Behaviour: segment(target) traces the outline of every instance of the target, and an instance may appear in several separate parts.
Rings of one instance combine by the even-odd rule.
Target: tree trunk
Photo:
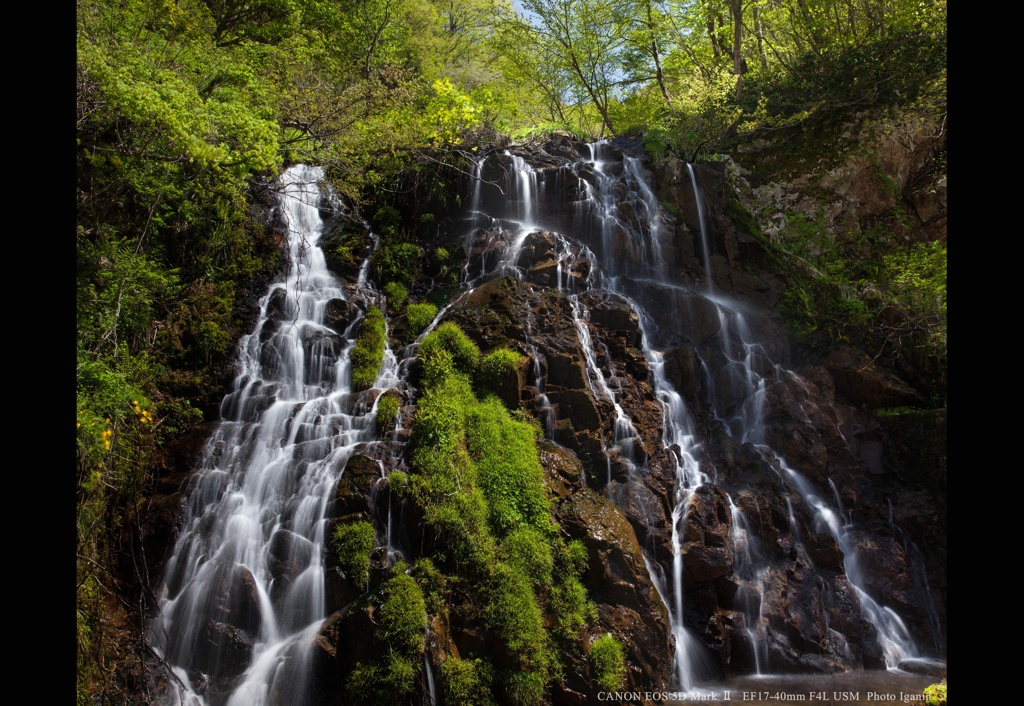
[[[742,78],[744,71],[744,64],[742,54],[742,20],[743,0],[730,0],[730,12],[732,16],[733,28],[733,44],[732,53],[734,72],[737,77],[736,89],[737,97],[742,97]]]

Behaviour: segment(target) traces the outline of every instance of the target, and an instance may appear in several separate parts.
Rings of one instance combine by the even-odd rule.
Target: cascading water
[[[568,219],[543,191],[546,182],[519,156],[507,154],[478,161],[466,247],[470,254],[465,281],[474,287],[497,276],[525,277],[519,255],[533,232],[546,230],[558,259],[554,284],[568,301],[585,365],[587,384],[595,398],[609,401],[614,412],[609,443],[602,445],[609,464],[605,486],[614,501],[611,460],[613,449],[628,470],[637,464],[631,441],[640,435],[604,371],[613,369],[608,350],[592,338],[590,314],[577,288],[607,292],[625,301],[638,317],[643,349],[662,414],[664,452],[675,479],[671,515],[671,558],[667,572],[651,557],[645,558],[652,578],[668,611],[674,646],[673,687],[688,693],[713,678],[704,646],[687,624],[684,594],[685,529],[696,491],[707,484],[719,487],[718,471],[707,462],[692,414],[665,371],[664,346],[676,338],[688,315],[681,307],[657,320],[650,312],[651,288],[673,301],[689,299],[716,323],[694,357],[703,372],[710,415],[737,444],[753,444],[786,489],[784,500],[797,554],[814,568],[800,542],[800,528],[793,511],[794,500],[810,511],[816,530],[832,536],[842,553],[845,576],[857,597],[863,618],[876,630],[886,665],[891,668],[918,651],[903,623],[892,609],[880,606],[866,591],[856,552],[837,513],[769,446],[765,418],[766,391],[796,375],[773,363],[763,343],[754,334],[741,307],[720,293],[715,283],[703,195],[692,165],[687,165],[697,206],[699,250],[705,276],[702,290],[680,286],[670,264],[673,236],[639,160],[627,155],[611,161],[607,142],[588,145],[585,158],[556,170],[554,191],[572,194]],[[763,601],[772,581],[778,581],[743,510],[725,493],[729,511],[737,608],[752,658],[754,675],[771,672]],[[847,638],[826,623],[837,659],[851,660]],[[567,276],[567,264],[573,258],[589,260],[586,277]],[[508,194],[484,188],[483,173],[497,174]],[[533,354],[540,392],[539,355],[529,328],[524,346]],[[539,406],[550,409],[546,395]],[[842,506],[833,484],[837,506]]]
[[[671,676],[660,687],[695,694],[722,677],[695,604],[709,599],[692,590],[695,534],[716,497],[730,566],[721,583],[723,614],[737,638],[728,648],[750,656],[740,674],[771,675],[777,663],[771,602],[788,589],[784,573],[795,566],[815,591],[833,576],[814,567],[826,536],[838,549],[841,577],[890,668],[918,651],[901,617],[871,594],[867,562],[861,562],[852,521],[855,510],[828,476],[805,477],[773,449],[768,396],[781,385],[797,389],[805,383],[774,361],[754,315],[724,294],[712,273],[712,244],[694,168],[687,164],[697,202],[702,286],[689,286],[679,275],[677,233],[652,190],[642,161],[599,142],[557,169],[535,170],[524,157],[507,151],[476,162],[465,241],[467,289],[442,309],[414,343],[396,354],[387,349],[373,391],[352,392],[349,358],[362,310],[379,297],[367,283],[367,260],[353,289],[346,289],[327,271],[320,247],[320,170],[294,166],[282,176],[280,210],[288,229],[290,273],[263,298],[257,328],[239,343],[239,375],[221,407],[221,419],[191,481],[179,536],[159,587],[160,610],[150,627],[151,643],[172,667],[178,684],[164,700],[196,706],[308,703],[313,644],[325,619],[325,535],[336,487],[349,459],[384,434],[399,439],[401,421],[389,430],[374,429],[377,392],[402,387],[418,343],[452,310],[461,307],[491,279],[508,276],[550,288],[544,295],[531,288],[522,301],[545,303],[511,314],[519,318],[520,350],[531,357],[537,409],[549,441],[565,437],[565,405],[592,403],[597,427],[589,482],[622,508],[641,496],[653,476],[664,484],[655,503],[665,521],[644,526],[643,561],[667,614]],[[841,668],[862,659],[846,613],[820,610],[823,651]],[[738,449],[770,470],[781,499],[772,512],[760,512],[758,488],[746,486],[726,456]],[[404,529],[391,521],[390,506],[376,510],[378,555],[397,561]],[[612,299],[638,335],[615,347],[605,333]],[[548,385],[550,372],[575,355],[579,383]],[[431,661],[425,654],[420,698],[433,703],[438,697]],[[642,364],[648,399],[641,403],[624,370]],[[380,479],[403,462],[394,449],[381,448]],[[684,342],[692,353],[691,390],[678,372]],[[642,502],[630,505],[634,527],[643,524]],[[765,532],[766,515],[781,531]],[[568,332],[550,346],[553,329]],[[687,340],[686,327],[700,330]]]
[[[159,613],[150,626],[151,642],[172,667],[180,682],[167,703],[249,705],[274,704],[300,705],[305,702],[313,639],[325,615],[323,554],[327,517],[340,473],[357,445],[374,439],[375,392],[398,385],[397,360],[388,350],[374,391],[352,392],[348,357],[361,313],[326,267],[323,253],[317,245],[323,225],[320,215],[322,169],[300,165],[289,168],[281,177],[280,211],[287,228],[290,268],[286,278],[273,286],[263,299],[257,328],[239,342],[240,373],[221,407],[222,420],[205,448],[187,495],[187,506],[177,541],[159,587]],[[365,266],[356,288],[365,299],[375,296],[365,285]],[[339,310],[350,311],[350,322],[325,313]]]

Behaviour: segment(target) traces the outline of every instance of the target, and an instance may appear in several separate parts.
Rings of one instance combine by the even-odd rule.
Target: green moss
[[[378,399],[376,405],[376,422],[379,430],[390,430],[394,424],[401,406],[400,398],[397,392],[393,390],[389,390],[381,395]]]
[[[586,548],[580,540],[572,540],[555,554],[555,568],[559,577],[581,577],[586,570],[589,562],[588,554]]]
[[[554,574],[556,583],[551,594],[551,611],[555,620],[554,633],[563,641],[574,642],[580,639],[581,632],[587,623],[597,618],[596,606],[590,601],[580,580],[587,568],[588,556],[585,546],[578,540],[573,540],[567,544],[556,547],[554,554]]]
[[[550,601],[552,613],[555,619],[555,635],[562,639],[571,642],[579,639],[581,632],[587,623],[598,618],[596,606],[589,600],[585,588],[576,577],[566,577],[552,589]]]
[[[400,496],[404,496],[409,488],[409,479],[406,473],[399,471],[392,471],[388,476],[388,484],[391,491]]]
[[[385,323],[383,311],[376,307],[371,307],[367,311],[363,320],[360,324],[357,340],[350,354],[353,390],[358,391],[369,389],[376,380],[383,358],[385,343]]]
[[[390,282],[385,285],[383,290],[387,298],[387,302],[389,310],[395,313],[399,312],[408,297],[408,290],[406,286],[398,282]]]
[[[483,386],[496,390],[503,380],[507,380],[511,376],[515,374],[522,360],[522,356],[518,353],[506,348],[499,348],[489,352],[481,358],[478,374],[478,378]]]
[[[441,666],[441,682],[446,704],[456,704],[468,706],[493,706],[495,702],[490,692],[493,671],[489,664],[480,659],[460,659],[450,656]]]
[[[499,635],[520,664],[521,671],[537,672],[543,680],[553,670],[552,656],[540,606],[526,574],[514,567],[499,561],[494,563],[488,579],[483,587],[486,607],[485,624]]]
[[[365,664],[358,662],[346,681],[346,691],[353,704],[395,706],[407,703],[416,686],[416,676],[419,669],[419,663],[395,653],[389,653],[378,661]]]
[[[438,569],[429,557],[421,557],[415,562],[413,574],[423,593],[428,612],[432,614],[440,613],[445,610],[449,593],[449,579]]]
[[[764,242],[766,239],[760,227],[748,209],[740,202],[736,199],[730,199],[726,204],[725,211],[728,218],[745,232],[755,237],[760,241]]]
[[[418,271],[417,263],[422,254],[422,248],[412,243],[403,242],[385,245],[379,248],[371,257],[370,266],[378,282],[385,284],[395,282],[405,285],[411,284]]]
[[[414,656],[422,654],[425,647],[425,632],[427,625],[426,607],[423,595],[415,580],[405,572],[406,566],[402,561],[393,566],[394,575],[384,586],[384,598],[380,611],[381,636],[389,648],[404,655]]]
[[[923,693],[928,699],[924,702],[930,706],[946,706],[947,700],[947,684],[945,680],[929,686],[924,689]]]
[[[620,690],[624,684],[626,672],[623,647],[619,641],[609,632],[593,641],[590,650],[590,659],[593,678],[601,690],[607,692]]]
[[[552,583],[553,561],[549,538],[534,527],[523,525],[510,532],[501,543],[498,555],[528,576],[537,590],[546,590],[551,588]]]
[[[372,523],[361,521],[350,524],[338,525],[333,533],[331,542],[341,570],[347,581],[360,590],[365,590],[369,580],[369,556],[374,546],[375,540],[375,533]]]
[[[412,425],[409,488],[405,496],[414,500],[422,513],[429,566],[416,576],[430,596],[427,604],[436,609],[449,589],[460,597],[457,609],[483,618],[485,625],[506,648],[510,666],[493,673],[493,688],[503,702],[528,706],[543,703],[548,683],[559,674],[559,661],[548,627],[559,619],[547,614],[570,604],[575,615],[590,619],[585,591],[575,578],[555,580],[555,573],[571,574],[585,568],[586,552],[578,542],[566,547],[559,541],[546,492],[532,424],[515,419],[495,396],[478,401],[469,378],[480,357],[475,345],[452,323],[446,323],[425,338],[420,353],[424,368],[420,395]],[[491,703],[491,675],[451,659],[442,683],[456,703]],[[560,604],[547,605],[554,586],[571,597]],[[506,353],[492,356],[492,361],[510,360]],[[466,693],[479,701],[464,701]]]
[[[493,396],[467,410],[466,419],[469,451],[477,460],[481,483],[490,509],[489,518],[492,529],[500,538],[524,524],[529,525],[542,532],[551,533],[550,509],[544,485],[544,473],[537,456],[534,429],[529,425],[513,420],[499,399]]]
[[[509,702],[515,706],[538,706],[546,701],[544,699],[546,679],[544,673],[533,671],[528,672],[515,672],[508,676],[506,683],[506,690]]]
[[[480,357],[479,349],[461,330],[457,325],[450,321],[442,324],[433,331],[420,343],[420,356],[428,356],[439,350],[445,350],[451,354],[453,362],[457,369],[470,375],[478,366]]]
[[[406,315],[409,327],[409,335],[407,336],[410,340],[416,336],[421,332],[433,321],[437,314],[438,309],[434,304],[428,303],[418,303],[407,306]]]

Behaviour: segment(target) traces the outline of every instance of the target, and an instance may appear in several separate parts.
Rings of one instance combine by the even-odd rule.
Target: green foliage
[[[406,573],[407,565],[399,560],[392,569],[392,576],[379,589],[379,627],[374,636],[373,653],[367,662],[359,662],[346,680],[346,692],[354,703],[399,705],[405,703],[416,688],[416,677],[421,668],[421,656],[425,649],[425,632],[427,625],[426,606],[422,591],[414,578]]]
[[[422,248],[412,243],[403,242],[383,245],[371,256],[370,266],[378,282],[385,283],[397,282],[404,286],[408,286],[414,280],[417,270],[417,263],[422,254]]]
[[[378,307],[372,307],[367,310],[363,320],[360,324],[357,340],[350,354],[350,359],[352,374],[352,388],[357,391],[368,389],[373,386],[379,372],[383,357],[386,340],[385,320],[383,312]]]
[[[566,545],[556,548],[554,564],[556,583],[551,595],[551,606],[555,619],[555,635],[560,639],[570,643],[579,640],[586,623],[597,619],[597,609],[593,602],[588,599],[585,588],[580,580],[588,565],[588,556],[585,546],[578,540],[573,540]]]
[[[947,684],[945,680],[929,686],[924,689],[923,693],[926,698],[925,703],[931,706],[945,706],[947,702]]]
[[[621,644],[611,633],[607,633],[591,643],[590,652],[590,659],[594,680],[602,691],[610,692],[620,690],[625,682],[626,670],[624,660],[624,652]]]
[[[503,539],[499,548],[499,556],[510,565],[530,578],[536,591],[551,589],[553,565],[552,549],[549,537],[537,529],[528,525],[522,525],[513,530]]]
[[[452,655],[441,666],[441,682],[445,703],[469,706],[494,706],[495,703],[490,691],[493,677],[491,665],[480,659],[458,659]]]
[[[385,285],[383,290],[387,298],[388,309],[392,312],[397,312],[401,310],[408,296],[408,290],[406,286],[398,282],[392,281]]]
[[[910,309],[943,318],[946,314],[947,253],[945,245],[938,242],[917,243],[908,250],[896,252],[884,257],[884,267],[893,291],[897,294],[897,298]]]
[[[522,356],[514,351],[504,348],[499,348],[489,352],[481,359],[479,369],[478,378],[482,385],[493,390],[497,389],[501,382],[514,376],[522,360]]]
[[[507,676],[505,688],[508,695],[509,702],[517,706],[538,706],[545,703],[545,687],[548,676],[544,671],[530,671],[526,672],[515,672]]]
[[[450,354],[454,367],[463,373],[470,374],[478,367],[480,355],[478,348],[461,330],[454,322],[444,322],[423,339],[420,345],[420,355],[426,360],[443,350]]]
[[[946,356],[946,248],[943,242],[928,242],[905,245],[883,226],[862,230],[856,225],[826,228],[817,221],[801,214],[789,213],[788,224],[776,240],[765,243],[782,257],[777,260],[792,278],[780,304],[789,327],[798,340],[820,331],[833,341],[853,341],[891,356],[916,375],[914,383],[940,405],[944,396]]]
[[[364,590],[369,582],[369,556],[374,546],[375,540],[375,533],[372,523],[360,521],[349,524],[344,524],[336,526],[332,536],[332,545],[341,570],[346,578],[354,587]]]
[[[393,471],[388,475],[389,489],[399,495],[403,495],[408,487],[409,479],[406,473],[401,471]]]
[[[423,591],[425,603],[428,613],[433,614],[445,612],[450,592],[449,586],[451,582],[435,565],[429,557],[421,557],[414,563],[414,576]]]
[[[425,352],[421,351],[420,356],[422,363],[422,384],[427,388],[436,388],[447,378],[457,373],[451,353],[442,348],[429,349]]]
[[[412,429],[410,493],[420,509],[426,523],[431,566],[421,579],[421,585],[454,586],[506,646],[515,666],[493,674],[494,687],[506,702],[527,705],[543,703],[547,685],[560,669],[544,616],[556,569],[556,553],[563,573],[585,566],[586,554],[579,542],[563,549],[551,518],[531,424],[513,419],[497,398],[476,400],[466,371],[473,369],[479,356],[475,346],[449,321],[426,338],[420,352],[426,369]],[[443,676],[450,693],[466,694],[466,689],[476,689],[473,703],[491,703],[492,697],[484,685],[492,683],[491,675],[449,660],[451,673]],[[591,616],[584,590],[578,615]],[[441,579],[441,568],[452,577]]]
[[[384,430],[389,430],[393,426],[398,415],[401,404],[398,393],[390,390],[379,396],[376,405],[376,422],[379,429]]]
[[[395,235],[401,222],[401,214],[393,206],[387,205],[382,205],[376,212],[373,218],[373,223],[382,235],[391,237]]]
[[[552,590],[550,601],[552,611],[555,617],[555,633],[560,639],[571,642],[579,639],[583,629],[589,621],[596,620],[598,616],[596,607],[593,602],[588,599],[586,589],[578,579],[570,576],[562,579]]]
[[[430,129],[428,136],[432,142],[444,144],[457,144],[461,142],[464,134],[480,123],[482,110],[469,95],[457,89],[448,77],[434,81],[432,86],[434,95],[428,103],[426,120]]]
[[[428,303],[418,303],[407,306],[406,315],[410,333],[409,338],[413,338],[421,332],[433,321],[437,314],[438,309],[434,304]]]
[[[357,704],[397,706],[406,703],[416,686],[415,680],[419,665],[408,658],[394,653],[389,653],[376,662],[365,664],[358,662],[346,681],[346,690],[353,703]]]
[[[737,101],[748,114],[760,109],[769,118],[790,117],[810,108],[831,106],[862,105],[883,105],[914,100],[931,79],[944,72],[946,64],[946,46],[944,38],[922,30],[888,35],[863,44],[838,47],[829,51],[806,51],[789,67],[747,78],[744,82],[742,98]]]
[[[525,523],[541,533],[551,532],[550,510],[544,485],[544,472],[537,458],[534,430],[530,425],[513,420],[507,410],[498,398],[492,396],[466,410],[467,449],[477,460],[480,482],[489,505],[489,522],[496,536],[503,537]]]
[[[383,589],[384,597],[380,612],[381,637],[390,648],[406,656],[421,655],[425,647],[425,632],[427,625],[426,608],[422,592],[414,579],[405,572],[405,564],[400,562],[393,567],[393,577],[386,582]]]
[[[486,606],[485,621],[506,643],[511,653],[517,657],[523,672],[531,672],[540,677],[540,693],[534,688],[529,688],[529,682],[518,685],[525,691],[515,699],[517,703],[539,703],[543,695],[543,685],[554,666],[539,604],[531,588],[531,581],[522,571],[498,561],[493,567],[483,588]]]
[[[588,555],[585,545],[580,540],[572,540],[555,554],[555,568],[559,577],[581,577],[586,570],[589,562]]]

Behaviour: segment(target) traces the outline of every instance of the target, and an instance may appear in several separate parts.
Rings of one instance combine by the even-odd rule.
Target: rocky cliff
[[[507,348],[518,360],[487,388],[538,430],[537,452],[558,533],[587,550],[581,582],[595,608],[543,693],[550,703],[593,703],[601,687],[589,651],[599,636],[612,634],[622,646],[626,689],[678,689],[743,674],[835,672],[896,666],[902,658],[945,653],[945,419],[902,358],[865,353],[851,340],[794,337],[783,303],[797,276],[773,242],[785,237],[786,213],[813,213],[826,232],[852,219],[874,228],[901,205],[905,232],[926,240],[945,239],[945,176],[931,169],[945,138],[914,138],[901,134],[882,136],[888,147],[822,164],[818,176],[790,178],[771,161],[769,143],[743,168],[743,155],[695,166],[671,157],[651,160],[637,139],[588,146],[557,135],[543,144],[492,150],[478,162],[458,209],[413,240],[421,252],[408,283],[409,302],[434,298],[441,308],[428,330],[453,321],[483,354]],[[368,583],[355,587],[332,551],[326,557],[327,618],[317,636],[312,678],[318,703],[357,703],[349,677],[384,650],[389,569],[397,559],[435,558],[448,588],[426,604],[425,668],[416,664],[418,689],[408,700],[426,703],[436,678],[449,699],[458,680],[446,666],[478,659],[509,670],[519,663],[515,647],[496,635],[478,602],[439,557],[444,553],[415,497],[391,487],[420,471],[410,459],[410,433],[423,385],[410,314],[401,304],[388,308],[391,346],[406,363],[395,424],[344,460],[328,520],[329,528],[367,521],[387,530],[388,546],[371,553]],[[337,216],[324,233],[324,251],[353,296],[338,307],[337,341],[371,301],[355,291],[358,263],[372,248],[363,229]],[[150,520],[166,537],[176,496],[168,496]],[[512,686],[493,690],[498,702],[520,703]],[[884,409],[915,407],[917,424]],[[295,572],[282,560],[273,575],[290,582]],[[558,624],[554,603],[547,603],[546,626]],[[414,225],[426,221],[410,209],[401,218]],[[879,172],[898,183],[895,193]]]

